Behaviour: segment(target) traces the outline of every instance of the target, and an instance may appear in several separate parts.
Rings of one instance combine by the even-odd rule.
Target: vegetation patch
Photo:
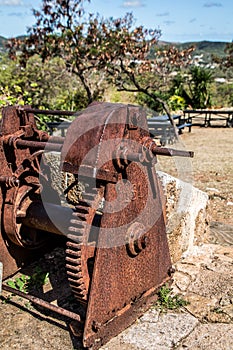
[[[158,299],[155,306],[163,311],[170,310],[178,309],[184,306],[188,305],[189,302],[183,299],[181,296],[172,294],[172,290],[166,283],[165,285],[161,287],[158,293]]]
[[[18,290],[24,293],[27,293],[34,289],[38,289],[40,288],[48,282],[49,273],[48,272],[44,272],[40,267],[36,267],[33,274],[31,276],[27,276],[22,274],[21,276],[17,277],[13,280],[9,280],[7,281],[7,285],[14,289]]]

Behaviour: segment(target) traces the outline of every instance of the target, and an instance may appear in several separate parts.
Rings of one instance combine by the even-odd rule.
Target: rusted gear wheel
[[[80,200],[73,213],[71,221],[71,226],[67,229],[69,230],[66,253],[66,267],[70,286],[75,296],[79,301],[84,303],[87,301],[89,289],[90,280],[92,272],[97,239],[94,228],[94,220],[96,216],[96,212],[103,197],[104,191],[104,187],[97,188],[93,188],[84,194],[82,200]]]

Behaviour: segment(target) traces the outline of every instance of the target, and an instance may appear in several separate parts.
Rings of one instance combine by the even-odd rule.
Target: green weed
[[[11,280],[7,281],[7,285],[14,289],[18,290],[25,293],[27,292],[27,286],[29,279],[30,278],[24,275],[20,275],[22,276],[15,278],[15,280]]]
[[[29,290],[34,289],[38,289],[40,288],[47,283],[48,283],[49,279],[49,274],[48,272],[44,272],[40,267],[36,267],[33,274],[29,278],[28,284],[28,288]]]
[[[158,299],[156,305],[156,307],[160,308],[161,310],[172,309],[172,310],[177,309],[188,304],[188,302],[178,295],[172,295],[172,290],[167,284],[163,286],[162,286],[158,292]]]
[[[220,307],[216,307],[213,309],[213,313],[214,312],[218,314],[222,314],[223,312],[223,311]]]
[[[18,290],[24,293],[26,293],[33,289],[38,289],[40,288],[48,282],[49,273],[48,272],[44,272],[40,267],[36,267],[33,274],[30,276],[26,276],[22,274],[21,276],[16,278],[12,280],[7,281],[8,286],[9,286],[14,289]]]

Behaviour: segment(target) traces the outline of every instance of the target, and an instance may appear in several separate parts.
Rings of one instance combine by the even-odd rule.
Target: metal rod
[[[63,144],[65,140],[65,137],[57,136],[50,136],[46,142],[53,143]]]
[[[48,115],[62,115],[67,116],[78,115],[82,113],[83,112],[71,111],[53,110],[44,110],[32,108],[22,107],[20,106],[16,109],[19,111],[23,111],[23,112],[39,114]]]
[[[52,304],[40,298],[33,296],[29,294],[26,294],[22,292],[4,284],[2,286],[2,290],[12,293],[30,301],[33,303],[43,307],[59,314],[65,316],[74,320],[80,323],[80,326],[83,326],[83,323],[81,319],[80,315],[79,315],[68,310]]]
[[[161,147],[159,146],[155,146],[157,147],[153,147],[152,150],[153,154],[157,155],[170,156],[190,157],[193,158],[194,156],[194,152],[190,151],[186,151],[173,149]]]
[[[48,142],[38,141],[34,141],[18,139],[15,142],[15,146],[25,148],[29,147],[39,149],[45,149],[49,151],[55,151],[60,152],[62,148],[65,138],[63,137],[58,137],[54,136],[56,137],[49,137]],[[153,154],[156,155],[171,156],[190,157],[194,157],[194,152],[190,151],[179,150],[157,146],[155,142],[152,141],[152,145],[150,148]]]
[[[193,152],[177,150],[173,149],[162,148],[158,147],[158,150],[154,151],[152,150],[153,153],[156,157],[156,155],[169,156],[174,156],[189,157],[193,157]],[[128,153],[127,155],[127,159],[132,162],[140,162],[140,153]]]
[[[27,210],[25,217],[21,217],[21,222],[25,225],[29,227],[63,236],[68,234],[68,228],[70,224],[70,221],[72,217],[73,210],[68,207],[62,207],[62,206],[46,202],[42,203],[43,202],[35,202],[31,204]]]
[[[19,139],[15,141],[16,146],[27,148],[28,147],[39,149],[45,149],[49,151],[55,151],[60,152],[62,147],[62,143],[58,144],[59,143],[32,141]],[[155,146],[151,148],[151,151],[156,155],[170,156],[189,157],[194,157],[194,152],[190,151],[176,150],[177,149],[166,148],[158,146],[155,145]]]
[[[148,137],[147,137],[142,140],[143,142],[143,146],[148,148],[154,155],[172,156],[187,157],[194,157],[194,152],[190,151],[179,150],[168,148],[162,147],[157,145],[155,141],[152,138]]]
[[[15,144],[19,149],[20,147],[25,148],[29,148],[27,147],[38,149],[45,149],[49,151],[55,151],[60,152],[62,147],[62,144],[46,142],[24,140],[19,139],[15,141]]]

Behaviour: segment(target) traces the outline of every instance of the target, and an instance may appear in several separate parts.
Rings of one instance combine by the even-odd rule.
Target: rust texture
[[[72,291],[78,302],[84,305],[86,312],[84,327],[80,325],[84,347],[97,349],[133,322],[156,298],[156,292],[161,285],[170,279],[172,270],[166,235],[163,204],[164,200],[155,171],[156,155],[192,157],[194,153],[158,147],[150,137],[145,113],[141,107],[129,105],[105,103],[97,103],[78,113],[76,118],[69,127],[65,138],[50,135],[37,129],[34,114],[63,115],[73,115],[75,112],[59,111],[43,111],[26,106],[22,107],[7,107],[3,109],[0,133],[0,181],[1,193],[0,198],[1,216],[0,259],[4,266],[4,278],[11,275],[49,247],[51,241],[56,244],[56,237],[63,235],[66,243],[66,261],[67,277]],[[85,183],[85,192],[76,204],[71,204],[70,208],[62,206],[58,193],[51,186],[49,168],[42,158],[45,151],[61,151],[61,169],[75,177],[74,185],[79,179]],[[80,316],[66,310],[56,308],[56,312],[60,313],[80,322]],[[50,305],[27,294],[28,299],[50,309]],[[44,191],[49,202],[42,201]],[[57,219],[55,223],[48,212]],[[69,191],[72,186],[68,186],[65,192]],[[2,289],[9,290],[4,284]]]

